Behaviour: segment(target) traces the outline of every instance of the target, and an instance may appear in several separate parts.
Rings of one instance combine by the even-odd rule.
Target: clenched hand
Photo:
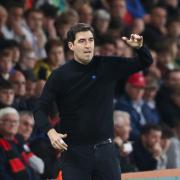
[[[139,35],[135,34],[131,34],[129,39],[126,37],[122,37],[123,40],[130,46],[134,48],[138,48],[137,49],[141,47],[142,47],[143,43],[143,37]]]

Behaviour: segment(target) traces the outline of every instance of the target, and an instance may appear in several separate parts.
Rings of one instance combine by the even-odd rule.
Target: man
[[[19,113],[19,123],[18,132],[16,137],[22,145],[27,147],[31,156],[31,159],[29,159],[29,163],[31,167],[35,172],[39,174],[43,174],[44,172],[44,164],[43,159],[42,159],[34,154],[31,150],[29,146],[29,140],[33,131],[34,125],[35,124],[33,116],[31,112],[25,111],[23,111]]]
[[[31,112],[26,111],[22,111],[21,113],[20,111],[20,125],[19,123],[18,133],[23,137],[24,141],[28,142],[30,138],[33,131],[34,125],[35,124],[33,116],[31,113]]]
[[[9,81],[3,80],[4,81],[0,81],[0,109],[5,107],[12,106],[13,106],[14,98],[14,90],[12,85]]]
[[[138,57],[132,59],[119,57],[110,57],[102,56],[98,57],[94,56],[94,41],[93,30],[88,24],[80,23],[70,29],[67,36],[69,48],[74,52],[74,59],[54,71],[47,81],[34,114],[37,123],[41,124],[41,128],[47,129],[50,140],[53,147],[62,151],[64,151],[62,155],[62,172],[63,180],[80,180],[99,179],[103,180],[108,179],[115,180],[120,179],[120,172],[114,151],[114,147],[111,138],[113,138],[113,122],[112,117],[114,88],[116,80],[124,77],[146,67],[152,63],[152,59],[148,50],[144,47],[142,47],[143,41],[142,37],[137,35],[131,35],[131,39],[123,38],[129,45],[137,49]],[[53,100],[55,100],[61,114],[60,133],[57,133],[55,129],[51,129],[48,125],[48,111],[52,104]]]
[[[158,168],[158,165],[160,161],[160,159],[162,155],[162,148],[160,143],[161,143],[162,134],[162,130],[160,126],[155,124],[146,124],[141,128],[141,132],[139,138],[134,142],[133,147],[133,158],[137,166],[139,171],[143,171],[154,170]],[[144,163],[144,162],[148,162],[149,163]]]
[[[47,56],[48,57],[38,61],[37,62],[34,68],[34,73],[36,78],[39,79],[47,80],[47,79],[54,69],[58,68],[58,67],[63,65],[65,63],[64,56],[64,52],[63,45],[62,41],[61,41],[57,39],[54,39],[50,40],[46,43],[45,48]]]
[[[122,111],[115,111],[113,112],[114,128],[115,136],[114,140],[116,152],[117,157],[119,161],[119,164],[121,164],[121,172],[132,172],[137,170],[136,166],[133,163],[131,158],[131,154],[133,150],[132,145],[133,144],[129,141],[130,131],[132,130],[130,122],[131,122],[130,115],[129,113]]]
[[[159,121],[159,116],[158,116],[156,111],[152,111],[152,109],[148,106],[145,103],[143,99],[144,94],[146,85],[146,81],[144,75],[140,72],[136,73],[135,73],[128,78],[125,87],[125,94],[120,97],[117,101],[115,105],[115,110],[118,111],[125,111],[129,113],[130,114],[131,122],[132,129],[130,139],[132,140],[136,140],[138,137],[140,133],[140,128],[144,125],[148,123],[153,123],[157,124]]]
[[[30,180],[39,180],[40,178],[36,171],[35,167],[39,167],[39,163],[36,159],[35,155],[31,152],[26,144],[21,144],[21,142],[15,137],[18,131],[19,123],[19,115],[15,108],[9,107],[5,107],[7,108],[2,108],[0,111],[0,179],[7,180],[23,179]]]
[[[170,126],[171,126],[172,120],[171,120],[173,115],[174,117],[174,112],[172,111],[172,107],[171,102],[172,104],[172,99],[173,89],[175,90],[179,85],[180,87],[180,70],[178,69],[173,69],[175,70],[170,70],[166,76],[165,79],[162,84],[159,91],[158,92],[156,98],[157,107],[160,113],[161,118],[163,122]]]

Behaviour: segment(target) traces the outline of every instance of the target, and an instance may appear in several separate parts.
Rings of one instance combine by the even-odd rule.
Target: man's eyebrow
[[[91,40],[95,39],[93,38],[95,37],[90,37],[88,38],[82,38],[78,39],[78,43],[80,41],[85,41],[86,39]]]
[[[77,41],[85,40],[85,38],[81,38]]]

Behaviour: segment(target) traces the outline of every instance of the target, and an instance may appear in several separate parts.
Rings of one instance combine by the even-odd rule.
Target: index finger
[[[60,146],[61,146],[65,149],[67,150],[68,145],[62,140],[64,139],[59,138],[58,140],[58,144],[60,144]]]

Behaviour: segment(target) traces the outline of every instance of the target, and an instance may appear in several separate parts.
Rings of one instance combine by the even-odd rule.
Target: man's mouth
[[[92,51],[86,51],[83,53],[88,54],[92,53],[90,52]]]

